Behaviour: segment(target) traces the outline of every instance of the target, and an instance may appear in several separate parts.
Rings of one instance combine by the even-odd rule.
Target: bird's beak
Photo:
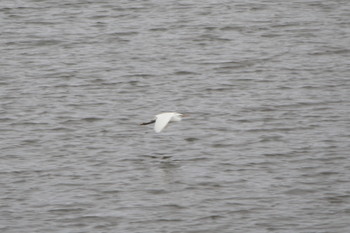
[[[182,117],[189,117],[191,115],[187,114],[182,114]]]

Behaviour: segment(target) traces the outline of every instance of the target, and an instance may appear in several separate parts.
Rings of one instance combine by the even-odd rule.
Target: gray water
[[[2,0],[0,4],[0,131],[0,231],[6,233],[33,232],[147,232],[151,233],[168,232],[350,232],[350,161],[349,157],[350,73],[350,2],[346,0],[303,0],[173,1],[148,0],[140,1],[82,1]],[[189,114],[183,121],[169,125],[162,133],[156,134],[152,127],[138,125],[152,119],[154,115],[166,111],[176,111]]]

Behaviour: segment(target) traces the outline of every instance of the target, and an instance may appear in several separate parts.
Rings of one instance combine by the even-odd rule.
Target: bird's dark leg
[[[152,120],[152,121],[144,123],[139,124],[141,125],[146,125],[151,124],[156,122],[156,120]]]

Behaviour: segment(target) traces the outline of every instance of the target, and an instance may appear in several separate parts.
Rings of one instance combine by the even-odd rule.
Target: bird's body
[[[145,125],[153,123],[155,123],[154,130],[158,133],[162,131],[168,124],[169,122],[180,121],[181,121],[184,114],[182,114],[175,112],[166,112],[164,113],[163,113],[156,115],[154,120],[151,121],[146,123],[142,123],[141,125]]]

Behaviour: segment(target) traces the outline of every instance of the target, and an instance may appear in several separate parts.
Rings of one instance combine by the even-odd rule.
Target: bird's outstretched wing
[[[173,113],[162,113],[164,114],[160,114],[156,116],[156,120],[154,130],[158,133],[162,131],[167,125],[173,116]]]

